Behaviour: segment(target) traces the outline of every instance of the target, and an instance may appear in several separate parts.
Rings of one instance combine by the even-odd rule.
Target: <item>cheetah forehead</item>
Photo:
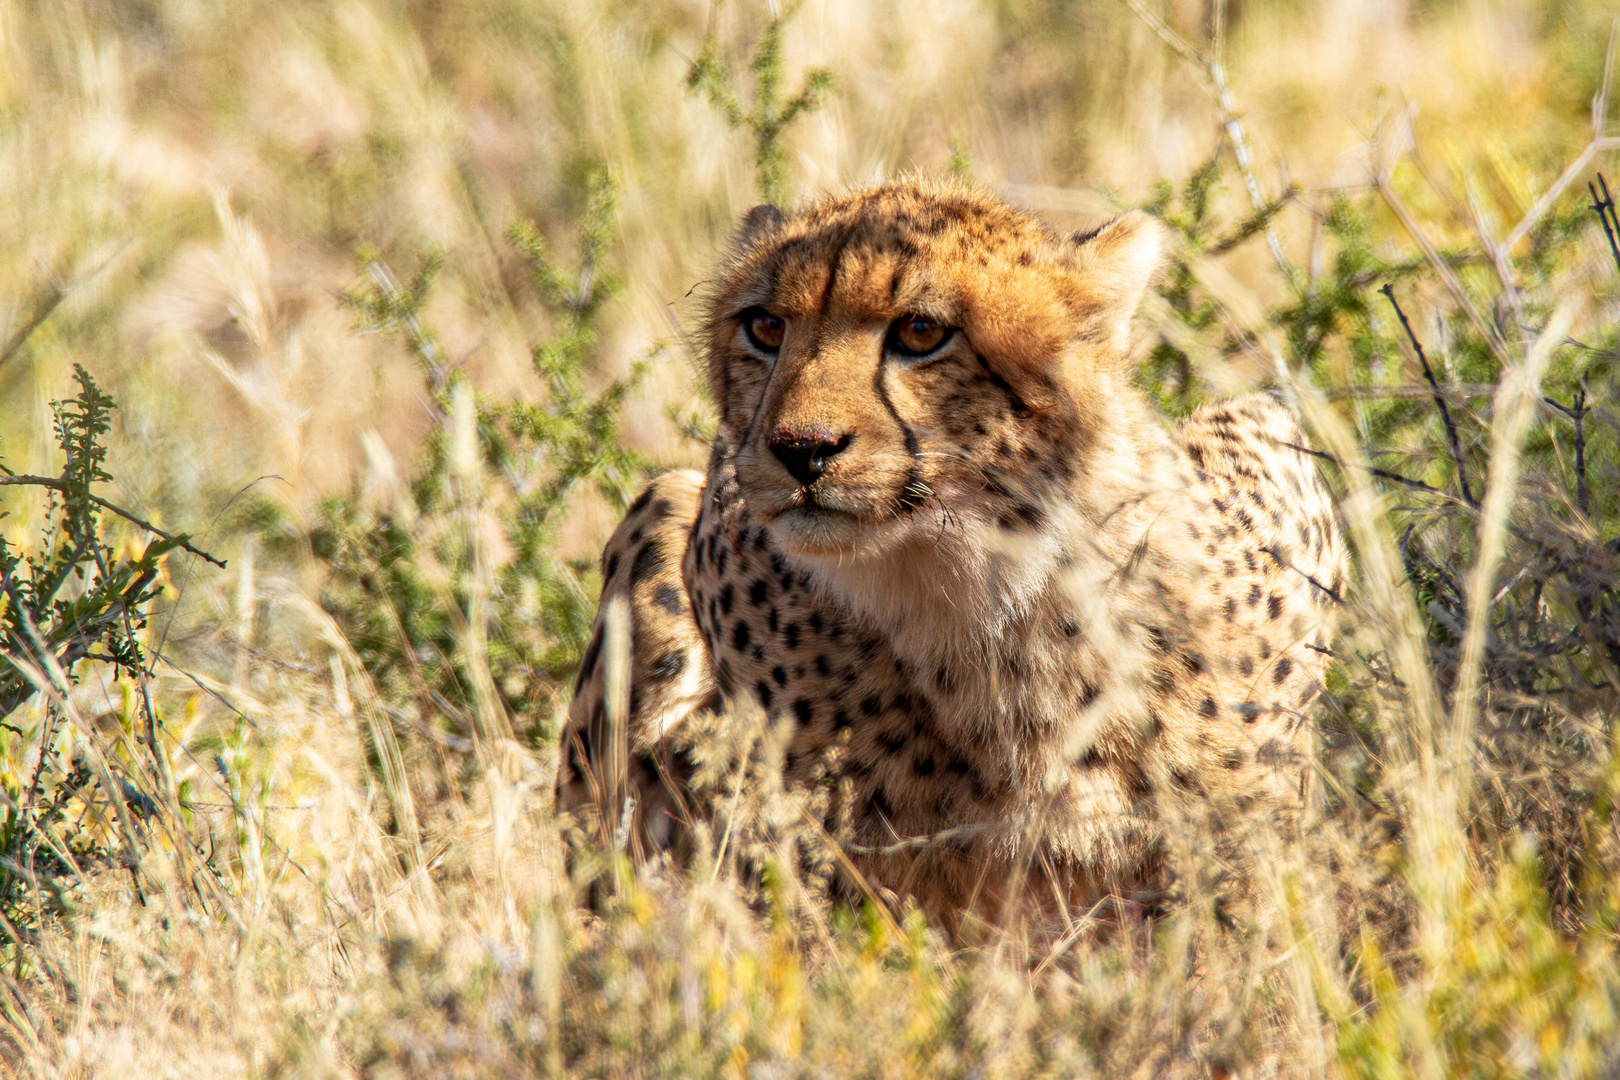
[[[775,228],[760,229],[739,244],[713,295],[712,317],[722,320],[751,305],[769,305],[783,316],[802,317],[821,313],[834,298],[852,314],[880,318],[900,308],[950,314],[951,305],[1009,268],[1048,261],[1060,238],[1041,222],[968,185],[910,181],[828,197],[789,219],[774,219]]]

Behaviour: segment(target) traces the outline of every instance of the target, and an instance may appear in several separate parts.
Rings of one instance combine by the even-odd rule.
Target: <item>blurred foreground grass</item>
[[[1598,3],[1245,2],[1242,6],[806,2],[783,27],[780,105],[806,90],[808,107],[776,134],[748,72],[771,11],[751,3],[236,4],[177,2],[0,5],[0,296],[11,304],[0,348],[0,461],[15,474],[64,475],[49,402],[73,397],[78,362],[117,400],[103,497],[229,560],[226,571],[171,550],[146,624],[109,630],[139,661],[73,660],[6,715],[0,770],[8,807],[1,1065],[19,1075],[1161,1075],[1620,1076],[1620,855],[1612,821],[1619,658],[1615,256],[1584,186],[1615,158],[1603,89],[1610,14]],[[1216,903],[1226,868],[1196,833],[1170,837],[1184,895],[1156,924],[1073,934],[1048,955],[997,935],[958,951],[905,910],[819,911],[804,901],[778,853],[788,831],[770,785],[735,787],[725,835],[689,873],[626,877],[606,856],[568,861],[550,807],[552,740],[594,594],[594,554],[644,467],[701,462],[708,414],[684,338],[691,288],[763,182],[789,199],[910,169],[964,171],[1065,227],[1093,224],[1119,206],[1150,204],[1184,236],[1184,252],[1142,320],[1143,383],[1175,414],[1205,395],[1267,383],[1295,395],[1332,468],[1359,561],[1321,740],[1322,805],[1302,839],[1253,838],[1257,905],[1235,916]],[[106,514],[84,576],[50,577],[72,507],[0,486],[4,542],[72,605],[154,550],[142,526]],[[16,671],[43,654],[14,597],[0,611]],[[739,761],[759,734],[745,715],[733,721]],[[1552,202],[1539,202],[1590,143],[1596,147]],[[739,882],[738,851],[773,870]]]

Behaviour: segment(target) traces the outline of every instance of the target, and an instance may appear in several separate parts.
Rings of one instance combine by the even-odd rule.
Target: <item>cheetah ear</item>
[[[780,229],[785,223],[785,216],[776,206],[769,204],[762,204],[754,207],[744,215],[732,241],[734,249],[740,251],[750,246],[757,240]]]
[[[1165,229],[1158,219],[1140,210],[1133,210],[1089,233],[1077,233],[1071,238],[1072,248],[1069,261],[1096,306],[1094,317],[1100,322],[1099,330],[1116,350],[1122,351],[1128,346],[1130,323],[1147,290],[1165,260],[1168,237]]]

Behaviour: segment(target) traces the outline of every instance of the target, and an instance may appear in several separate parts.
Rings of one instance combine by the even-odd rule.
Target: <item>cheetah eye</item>
[[[781,348],[785,335],[785,322],[782,318],[772,315],[763,309],[755,307],[744,311],[739,317],[749,342],[755,348],[767,353],[775,353]]]
[[[935,352],[951,339],[955,332],[954,328],[946,327],[926,317],[918,315],[905,315],[892,324],[889,336],[889,345],[892,350],[906,356],[919,357]]]

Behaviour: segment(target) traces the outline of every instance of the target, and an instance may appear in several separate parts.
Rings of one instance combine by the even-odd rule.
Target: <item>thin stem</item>
[[[1458,473],[1459,484],[1464,501],[1471,507],[1478,507],[1469,487],[1466,466],[1456,427],[1444,397],[1431,368],[1422,345],[1395,297],[1392,284],[1385,284],[1379,291],[1386,297],[1394,309],[1420,361],[1424,375],[1431,388],[1433,398],[1442,418]]]
[[[1574,426],[1574,444],[1576,460],[1577,505],[1582,515],[1589,518],[1589,498],[1587,482],[1585,457],[1584,416],[1591,411],[1586,405],[1587,393],[1584,387],[1576,391],[1570,406],[1565,406],[1551,397],[1543,397],[1543,401],[1555,410],[1571,419]]]
[[[1443,489],[1376,467],[1357,463],[1359,467],[1374,476],[1399,483],[1410,488],[1441,496],[1452,501],[1457,501],[1457,496]],[[1341,468],[1345,467],[1345,462],[1335,455],[1305,446],[1288,443],[1278,443],[1282,446],[1331,463]],[[1478,509],[1472,503],[1468,503],[1469,509]]]
[[[1594,201],[1589,207],[1598,215],[1618,270],[1620,270],[1620,240],[1617,240],[1617,230],[1620,230],[1620,219],[1616,218],[1615,204],[1607,187],[1606,180],[1600,171],[1596,183],[1601,186],[1602,192],[1601,197],[1591,181],[1587,185]]]
[[[165,540],[174,542],[181,548],[223,569],[227,567],[227,563],[195,547],[181,537],[167,533],[146,520],[94,494],[89,494],[89,499],[97,505],[118,515]],[[0,475],[0,486],[38,486],[64,492],[68,491],[69,485],[65,479],[30,475]]]

